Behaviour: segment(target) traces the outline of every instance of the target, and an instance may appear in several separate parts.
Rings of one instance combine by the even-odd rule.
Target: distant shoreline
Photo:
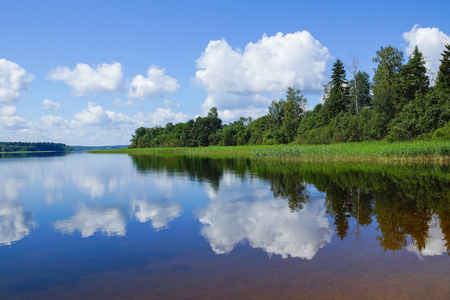
[[[0,152],[0,154],[19,154],[36,153],[52,153],[56,152],[58,153],[62,153],[75,152],[73,151],[58,151],[55,150],[51,151],[18,151],[4,152]]]
[[[69,146],[71,147],[76,151],[84,151],[101,150],[107,150],[122,149],[127,147],[130,145],[111,145],[107,146]]]

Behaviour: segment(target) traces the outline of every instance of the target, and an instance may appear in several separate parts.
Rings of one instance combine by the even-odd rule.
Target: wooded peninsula
[[[61,143],[37,142],[38,143],[24,142],[0,142],[0,152],[47,152],[45,151],[58,152],[73,151],[75,150],[71,147]]]
[[[186,123],[168,124],[151,128],[139,127],[132,136],[130,148],[183,147],[227,146],[246,145],[311,144],[324,144],[373,141],[393,142],[398,141],[450,141],[450,45],[446,45],[436,79],[430,80],[423,55],[417,46],[405,64],[403,53],[393,46],[381,47],[372,62],[377,63],[372,83],[367,73],[358,70],[358,58],[353,57],[351,65],[346,67],[351,74],[351,80],[347,79],[346,69],[342,61],[338,59],[333,63],[331,79],[324,87],[323,104],[316,105],[313,110],[306,110],[307,99],[297,89],[288,86],[285,99],[273,100],[266,115],[256,119],[242,117],[238,120],[229,124],[223,124],[218,115],[217,108],[213,107],[206,117],[199,117]],[[448,142],[438,147],[443,148],[444,156],[448,148]]]

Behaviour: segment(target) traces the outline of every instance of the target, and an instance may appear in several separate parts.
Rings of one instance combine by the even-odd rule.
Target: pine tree
[[[450,43],[445,46],[444,52],[440,55],[442,55],[441,64],[439,68],[437,79],[436,86],[439,89],[450,91]]]
[[[350,92],[349,85],[346,79],[346,74],[344,66],[342,62],[338,58],[333,65],[330,86],[329,94],[325,104],[327,108],[329,117],[331,119],[338,115],[341,111],[345,111],[349,109],[350,99]]]

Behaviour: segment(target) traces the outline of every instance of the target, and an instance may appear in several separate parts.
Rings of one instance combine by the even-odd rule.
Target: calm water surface
[[[448,167],[398,167],[339,165],[266,165],[242,161],[143,156],[75,153],[67,155],[1,156],[0,164],[0,299],[213,299],[388,299],[445,299],[450,293],[450,180]]]

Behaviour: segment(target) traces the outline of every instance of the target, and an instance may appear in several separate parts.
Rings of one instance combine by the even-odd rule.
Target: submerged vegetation
[[[242,117],[233,123],[223,125],[216,108],[212,107],[207,117],[202,117],[183,123],[175,124],[169,123],[162,127],[158,126],[151,128],[139,127],[132,136],[130,148],[169,147],[189,147],[292,144],[323,144],[353,142],[374,141],[450,140],[450,45],[446,45],[435,84],[430,83],[423,55],[416,47],[405,65],[403,52],[390,46],[381,48],[372,61],[378,64],[371,83],[367,73],[358,70],[358,59],[354,59],[349,69],[354,78],[347,80],[343,62],[337,58],[333,65],[331,81],[324,86],[323,104],[319,104],[310,111],[306,110],[306,98],[302,95],[300,90],[288,87],[285,99],[271,102],[266,115],[256,119]],[[393,152],[389,156],[403,155],[403,153]],[[410,148],[403,151],[415,151]]]

